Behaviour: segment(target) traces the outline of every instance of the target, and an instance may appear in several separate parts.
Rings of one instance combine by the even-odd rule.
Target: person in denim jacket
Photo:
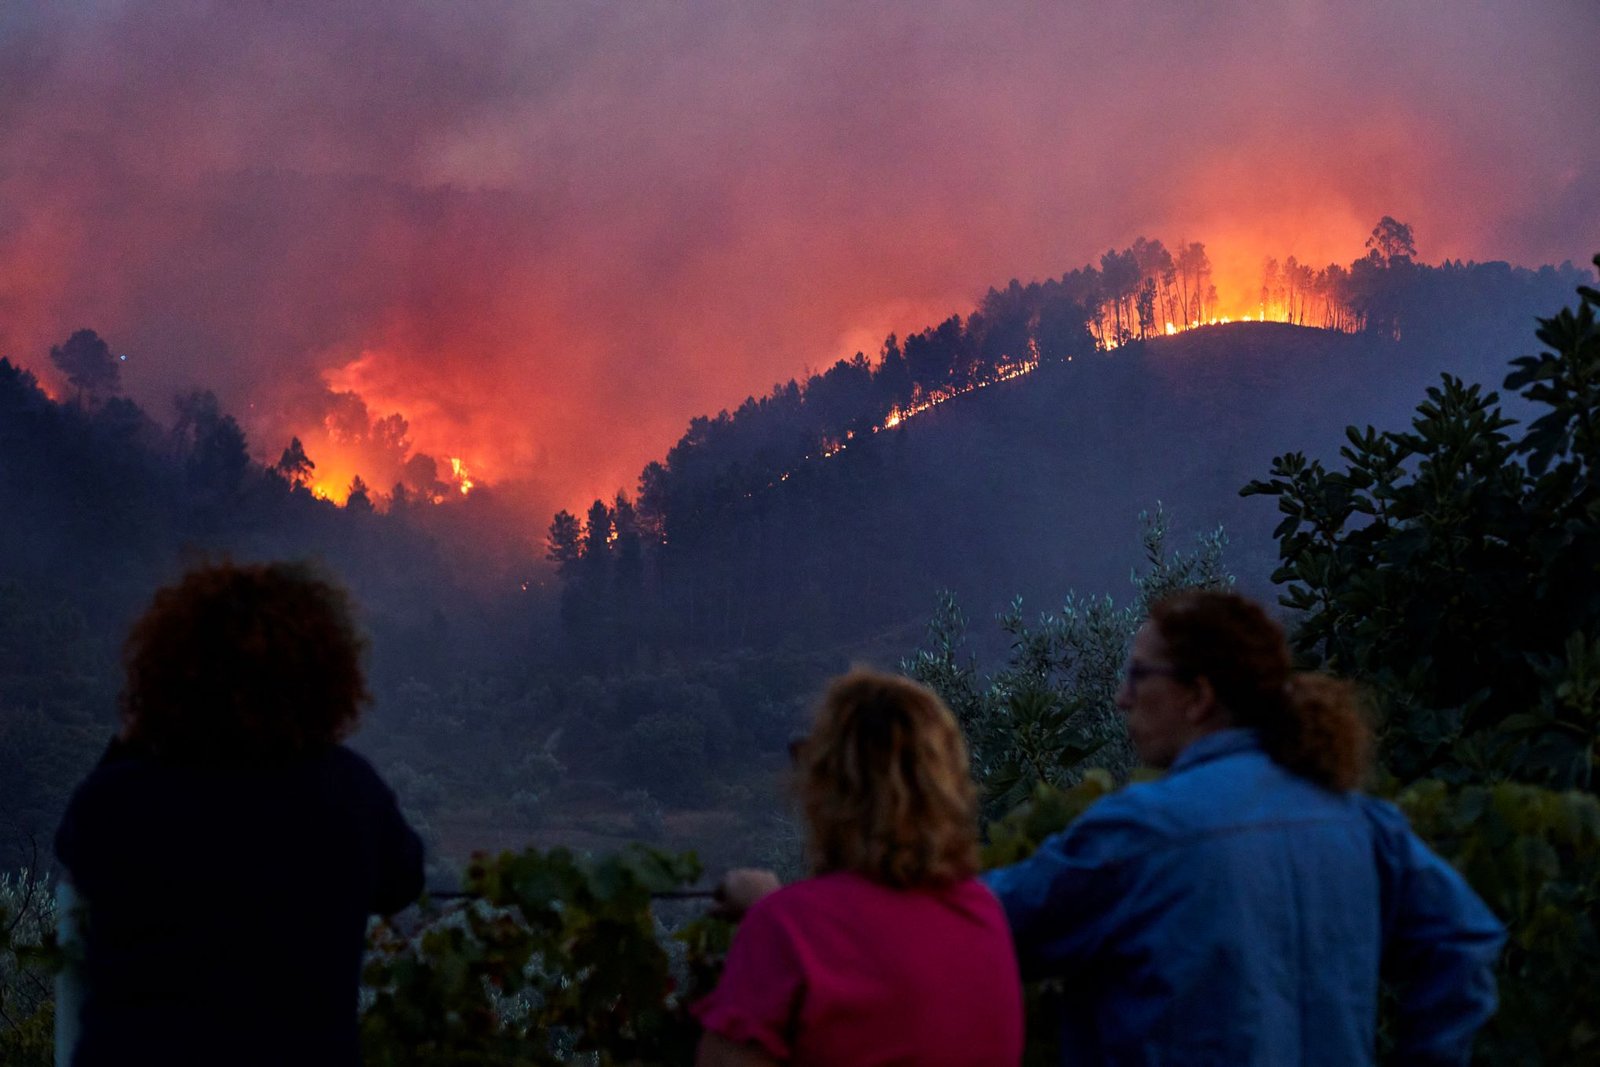
[[[1130,1065],[1354,1065],[1375,1063],[1380,975],[1396,989],[1396,1063],[1465,1064],[1475,1032],[1495,1010],[1493,967],[1504,938],[1504,928],[1455,871],[1417,839],[1396,807],[1358,792],[1371,737],[1348,685],[1323,675],[1294,673],[1282,629],[1257,605],[1232,593],[1188,591],[1159,602],[1137,636],[1117,700],[1140,760],[1167,775],[1107,797],[1026,860],[984,876],[1004,906],[1026,976],[1058,976],[1065,984],[1062,1063]]]

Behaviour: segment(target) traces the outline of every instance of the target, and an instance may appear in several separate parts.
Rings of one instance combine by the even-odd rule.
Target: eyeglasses
[[[1132,687],[1136,687],[1144,680],[1154,677],[1168,677],[1175,678],[1184,677],[1186,673],[1178,668],[1171,666],[1159,665],[1130,661],[1125,668],[1125,677],[1128,684]]]

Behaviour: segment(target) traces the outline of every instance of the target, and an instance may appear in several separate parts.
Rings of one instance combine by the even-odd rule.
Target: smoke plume
[[[1291,254],[1317,265],[1354,258],[1381,214],[1413,224],[1423,259],[1581,260],[1600,248],[1600,136],[1590,87],[1573,83],[1600,46],[1600,9],[1591,2],[1423,4],[1295,2],[1272,13],[1242,2],[1184,7],[976,2],[861,4],[397,2],[239,4],[100,0],[0,8],[0,350],[53,382],[48,346],[89,325],[115,345],[128,392],[160,414],[178,391],[213,388],[268,462],[297,434],[330,486],[359,473],[377,488],[452,464],[522,494],[532,518],[625,487],[699,413],[735,405],[746,395],[971,306],[987,285],[1058,274],[1143,236],[1206,241],[1222,288],[1255,285],[1262,257]]]

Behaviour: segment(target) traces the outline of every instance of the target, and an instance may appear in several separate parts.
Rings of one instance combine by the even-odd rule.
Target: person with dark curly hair
[[[1353,1066],[1375,1063],[1380,975],[1396,990],[1394,1063],[1466,1064],[1473,1034],[1495,1009],[1494,966],[1505,930],[1455,871],[1418,840],[1397,808],[1359,793],[1371,741],[1351,686],[1326,675],[1294,672],[1283,631],[1259,605],[1233,593],[1189,590],[1158,602],[1136,636],[1117,699],[1139,759],[1167,774],[1105,798],[1025,861],[984,875],[1007,912],[1024,972],[1065,981],[1062,1063]]]
[[[56,852],[85,908],[83,998],[74,1064],[359,1064],[357,999],[368,918],[404,908],[423,887],[423,845],[399,812],[394,796],[364,759],[340,743],[354,730],[368,695],[361,660],[365,645],[344,592],[302,565],[221,565],[199,568],[158,594],[127,640],[120,731],[101,763],[75,791],[56,837]]]

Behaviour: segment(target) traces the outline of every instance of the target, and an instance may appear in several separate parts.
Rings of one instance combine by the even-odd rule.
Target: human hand
[[[782,887],[776,875],[770,870],[748,868],[732,869],[725,874],[716,891],[716,913],[726,918],[738,920],[761,898]]]

